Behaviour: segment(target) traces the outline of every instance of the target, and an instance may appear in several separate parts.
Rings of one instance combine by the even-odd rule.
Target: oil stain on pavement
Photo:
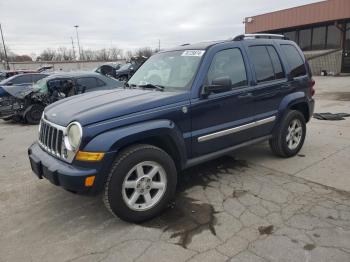
[[[166,211],[160,216],[150,221],[143,224],[143,226],[155,228],[160,228],[165,232],[170,232],[172,233],[170,237],[178,239],[177,244],[185,248],[191,243],[193,236],[202,232],[208,230],[214,235],[216,235],[215,226],[216,222],[215,215],[216,213],[212,205],[202,202],[186,196],[186,190],[194,186],[200,186],[204,189],[210,186],[210,182],[217,181],[221,173],[228,173],[230,169],[240,169],[249,165],[244,161],[235,159],[227,156],[184,171],[179,177],[177,195],[174,202],[171,203]],[[233,197],[240,197],[247,192],[243,190],[233,191]]]

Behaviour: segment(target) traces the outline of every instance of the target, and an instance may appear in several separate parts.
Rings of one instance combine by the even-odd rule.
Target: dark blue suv
[[[304,143],[306,128],[314,109],[314,85],[308,65],[301,50],[295,43],[277,35],[241,35],[232,40],[185,45],[153,55],[139,68],[124,88],[110,91],[100,91],[84,94],[56,102],[46,108],[40,123],[38,140],[28,150],[31,166],[36,175],[70,191],[93,194],[103,192],[105,204],[112,213],[127,221],[139,222],[152,218],[161,212],[174,195],[179,171],[230,152],[241,147],[268,140],[274,154],[283,157],[291,157],[298,153]]]

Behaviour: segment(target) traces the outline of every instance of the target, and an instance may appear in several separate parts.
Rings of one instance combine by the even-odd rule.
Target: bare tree
[[[37,59],[37,60],[46,61],[54,61],[57,55],[57,52],[55,50],[48,48],[41,52],[41,53]]]

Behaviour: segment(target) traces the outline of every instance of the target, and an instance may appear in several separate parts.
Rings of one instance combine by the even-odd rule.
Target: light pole
[[[74,28],[75,26],[76,32],[77,40],[79,52],[79,60],[83,59],[82,58],[82,55],[81,50],[79,38],[78,29],[79,25],[75,25]]]
[[[0,29],[2,40],[4,52],[5,58],[6,60],[7,70],[11,70],[10,69],[7,53],[5,43],[2,30],[1,23],[0,25]]]

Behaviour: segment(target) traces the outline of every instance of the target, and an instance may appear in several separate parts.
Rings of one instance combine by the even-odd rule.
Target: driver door
[[[240,48],[237,47],[218,51],[214,56],[207,74],[206,80],[203,86],[212,84],[213,80],[222,77],[230,77],[232,84],[231,90],[219,93],[212,93],[195,101],[192,101],[191,109],[192,123],[192,157],[198,157],[202,155],[207,154],[239,144],[249,140],[252,136],[252,130],[248,129],[244,129],[245,125],[254,122],[254,109],[253,100],[249,91],[246,65]]]

